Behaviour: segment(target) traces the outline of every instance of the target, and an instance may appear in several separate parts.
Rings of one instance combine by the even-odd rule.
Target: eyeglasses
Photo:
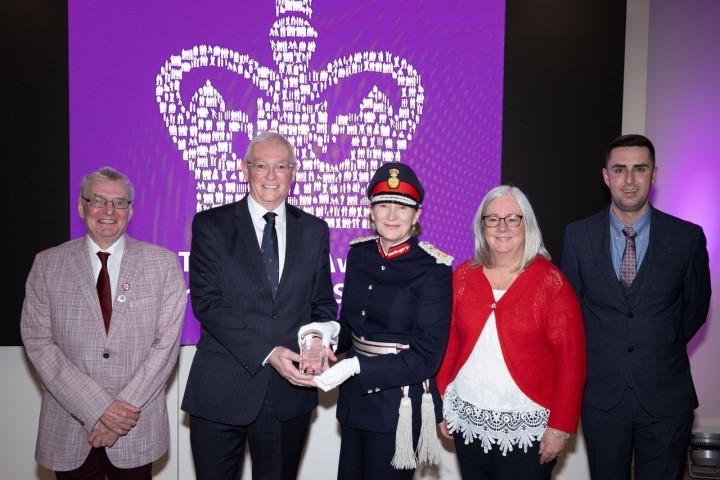
[[[127,199],[121,198],[115,198],[111,200],[106,199],[106,198],[95,195],[89,198],[82,196],[80,198],[89,203],[90,206],[96,208],[104,208],[109,200],[115,209],[128,209],[132,201]]]
[[[521,223],[523,216],[519,215],[512,214],[505,217],[499,217],[495,215],[482,216],[482,223],[485,227],[490,228],[497,228],[502,220],[508,228],[517,228]]]
[[[246,162],[247,166],[252,169],[252,170],[256,175],[261,176],[267,175],[271,168],[276,176],[284,176],[288,175],[295,166],[295,163],[279,163],[272,166],[266,164],[261,162]]]

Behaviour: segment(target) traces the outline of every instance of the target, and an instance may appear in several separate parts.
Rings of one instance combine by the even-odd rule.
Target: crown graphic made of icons
[[[327,221],[331,228],[367,228],[367,200],[362,193],[371,173],[384,163],[401,161],[401,154],[412,140],[422,116],[424,96],[420,73],[404,59],[388,51],[361,51],[342,56],[319,70],[311,70],[310,65],[319,35],[309,22],[313,12],[311,0],[275,0],[275,21],[268,31],[275,67],[264,66],[252,58],[251,52],[244,53],[224,46],[199,44],[171,55],[161,68],[156,78],[156,98],[161,115],[170,136],[196,185],[196,211],[236,201],[246,194],[248,189],[240,167],[246,138],[248,143],[256,134],[269,130],[281,132],[295,147],[298,164],[295,184],[289,202]],[[357,85],[350,82],[360,74],[376,74],[379,82],[392,79],[394,92],[385,92],[375,85],[368,89],[355,110],[342,112],[329,118],[328,93],[345,85],[355,96]],[[222,70],[236,74],[251,92],[261,92],[247,109],[229,110],[230,98],[244,98],[243,92],[216,89],[213,79],[220,76]],[[204,84],[185,85],[188,72],[203,69]],[[342,158],[326,159],[329,149],[342,143],[348,150],[341,153]],[[180,94],[183,87],[191,92],[187,99]],[[390,99],[399,96],[400,104],[393,104]]]

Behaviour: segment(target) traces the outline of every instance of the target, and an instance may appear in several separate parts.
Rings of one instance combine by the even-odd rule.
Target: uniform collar
[[[409,239],[413,237],[409,237],[401,242],[390,247],[388,250],[387,255],[384,251],[379,237],[376,242],[378,247],[378,250],[382,258],[389,259],[393,259],[401,256],[411,251],[412,245]]]

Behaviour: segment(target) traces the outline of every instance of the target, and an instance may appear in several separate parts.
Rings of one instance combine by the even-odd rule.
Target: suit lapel
[[[666,256],[670,245],[670,223],[650,205],[651,212],[649,242],[645,255],[636,276],[631,289],[635,288],[637,293],[637,298],[642,298],[642,291],[650,286],[653,275],[654,266]]]
[[[102,335],[105,335],[102,312],[100,308],[96,287],[96,280],[94,276],[87,243],[87,236],[84,236],[82,241],[77,242],[77,246],[72,253],[73,258],[71,270],[71,274],[75,276],[77,284],[88,309],[90,319],[97,319],[95,326]]]
[[[286,204],[286,230],[285,257],[283,267],[283,274],[280,280],[279,289],[279,295],[283,290],[283,286],[287,285],[289,276],[293,270],[293,266],[301,252],[301,242],[303,226],[300,217],[300,211]]]
[[[113,299],[113,308],[108,336],[112,336],[118,325],[124,321],[126,317],[125,313],[135,291],[135,287],[140,286],[140,279],[144,271],[144,264],[142,255],[138,247],[138,243],[126,235],[125,239],[125,243],[118,280]]]
[[[621,288],[614,269],[612,261],[609,219],[610,214],[608,210],[604,210],[593,225],[593,231],[590,232],[590,240],[594,254],[596,257],[596,262],[600,269],[598,273],[609,284],[614,285],[618,293],[622,294]]]
[[[235,229],[239,239],[242,244],[240,249],[241,255],[247,255],[256,273],[266,287],[268,294],[272,296],[271,287],[262,259],[260,248],[252,219],[250,215],[246,196],[236,205],[235,212]],[[247,264],[244,259],[239,259],[238,264],[240,269],[245,270]]]

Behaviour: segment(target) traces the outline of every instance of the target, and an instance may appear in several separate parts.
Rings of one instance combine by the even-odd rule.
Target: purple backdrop
[[[202,2],[129,0],[108,6],[105,2],[70,0],[69,11],[71,185],[72,237],[84,234],[84,226],[73,212],[81,175],[107,164],[129,174],[136,187],[135,214],[128,230],[136,238],[157,243],[177,252],[184,266],[190,246],[190,223],[196,211],[240,199],[247,191],[239,164],[250,138],[262,130],[277,130],[288,136],[296,147],[300,167],[290,202],[326,220],[331,227],[333,279],[339,301],[348,242],[354,237],[368,234],[364,187],[375,168],[387,160],[406,162],[416,170],[427,192],[423,209],[423,238],[456,258],[455,264],[472,255],[471,219],[484,193],[500,181],[504,1],[349,1],[345,0],[265,1],[210,0]],[[189,307],[182,344],[195,344],[200,331]]]
[[[701,225],[707,238],[713,294],[707,322],[689,344],[693,375],[700,405],[694,427],[696,431],[720,432],[720,383],[718,379],[720,332],[717,325],[720,318],[720,218],[716,208],[720,203],[720,91],[720,30],[716,27],[720,21],[720,2],[713,0],[695,0],[679,3],[672,0],[656,0],[651,3],[648,47],[646,133],[656,146],[658,174],[652,198],[653,204],[662,210]]]

